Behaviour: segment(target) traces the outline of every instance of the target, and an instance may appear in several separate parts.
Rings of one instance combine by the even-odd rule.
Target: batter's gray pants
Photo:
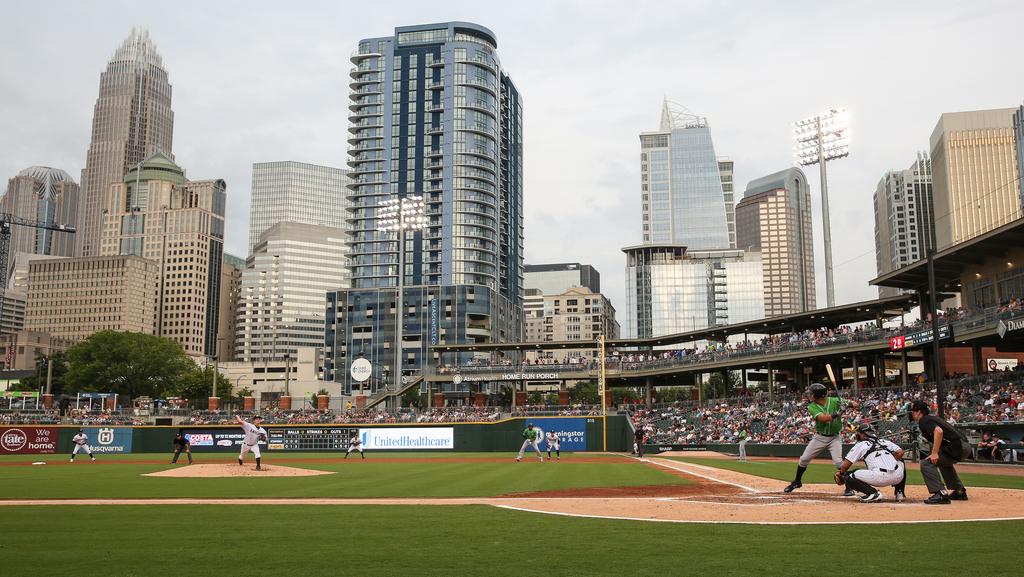
[[[739,442],[739,454],[738,458],[742,460],[746,460],[747,456],[746,451],[746,446],[749,439],[745,438]]]
[[[841,435],[827,436],[815,433],[806,447],[799,460],[798,465],[801,467],[807,467],[812,460],[827,448],[831,455],[834,464],[837,468],[841,466],[843,460],[842,453],[842,440]]]

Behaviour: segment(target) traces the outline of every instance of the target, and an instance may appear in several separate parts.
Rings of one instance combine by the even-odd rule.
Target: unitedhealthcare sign
[[[372,428],[360,429],[359,434],[365,450],[397,450],[454,449],[454,427],[424,427],[422,428]]]

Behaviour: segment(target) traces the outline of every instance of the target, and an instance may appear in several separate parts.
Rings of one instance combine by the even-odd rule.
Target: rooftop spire
[[[150,37],[148,31],[137,27],[133,27],[131,33],[117,50],[111,59],[111,62],[135,62],[141,65],[148,65],[163,69],[162,59]]]
[[[660,131],[670,131],[674,129],[691,128],[707,128],[707,119],[694,114],[682,105],[668,100],[666,95],[663,99],[663,104],[660,125]]]

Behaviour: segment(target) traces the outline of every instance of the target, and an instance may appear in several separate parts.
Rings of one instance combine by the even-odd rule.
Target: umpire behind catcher
[[[949,504],[951,500],[968,501],[966,490],[953,465],[970,455],[970,446],[965,437],[961,434],[948,422],[930,413],[929,405],[922,400],[914,400],[910,407],[911,419],[917,423],[923,443],[921,453],[920,469],[928,489],[933,494],[923,503],[930,504]],[[946,487],[953,492],[947,495],[943,490],[943,479]],[[925,457],[925,451],[930,443],[930,453]]]

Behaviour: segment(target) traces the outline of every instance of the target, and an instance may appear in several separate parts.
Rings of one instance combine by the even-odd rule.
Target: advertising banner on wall
[[[586,417],[574,417],[572,418],[549,418],[532,420],[534,427],[540,429],[541,441],[539,445],[542,450],[546,450],[546,444],[543,440],[547,433],[553,431],[559,439],[561,451],[587,451],[586,434]]]
[[[205,429],[183,429],[184,435],[189,441],[193,451],[239,451],[244,437],[241,428],[235,428],[215,429],[211,428]],[[259,441],[260,450],[267,448],[267,441]],[[167,439],[169,448],[173,434]]]
[[[49,454],[56,453],[58,434],[58,428],[23,426],[21,427],[0,427],[0,454],[21,453],[45,453]]]
[[[454,428],[450,427],[394,428],[368,428],[358,429],[365,450],[407,450],[454,449]]]
[[[132,445],[132,428],[128,427],[84,427],[83,429],[87,437],[90,447],[94,453],[130,453]]]

